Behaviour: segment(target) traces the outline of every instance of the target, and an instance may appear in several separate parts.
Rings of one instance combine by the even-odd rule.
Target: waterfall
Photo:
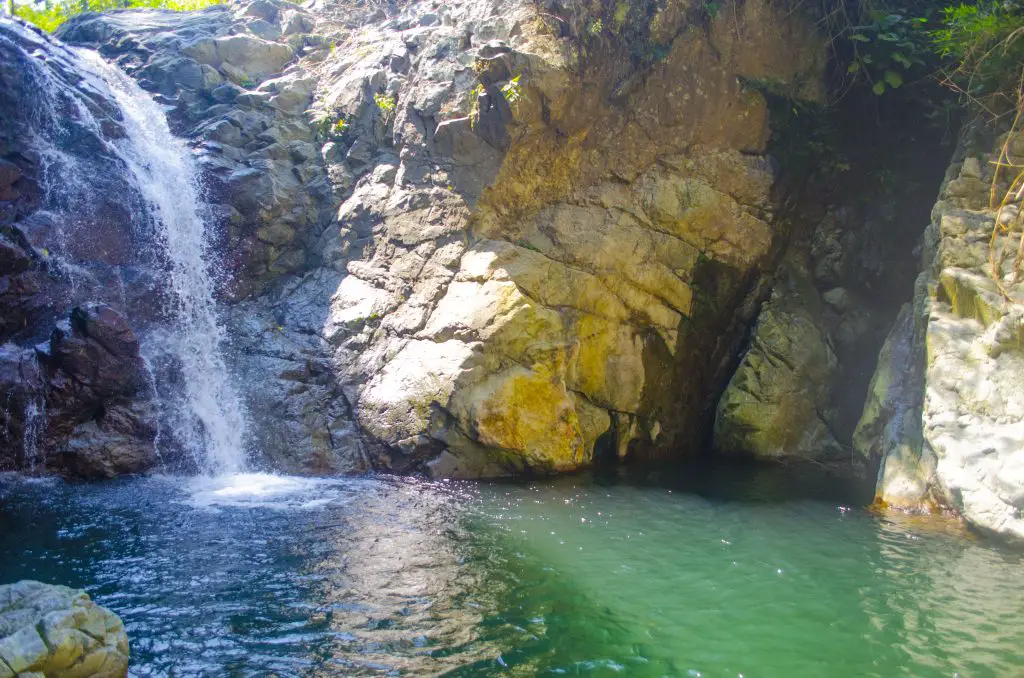
[[[145,357],[173,365],[182,387],[161,388],[164,425],[207,474],[235,473],[246,469],[246,418],[221,351],[227,336],[216,311],[215,290],[219,269],[207,229],[208,208],[203,200],[197,163],[185,142],[171,134],[163,109],[127,75],[91,50],[64,47],[14,25],[8,29],[17,39],[0,36],[12,53],[19,55],[23,76],[34,92],[28,138],[39,160],[44,210],[58,218],[57,249],[100,236],[75,229],[76,217],[92,210],[96,175],[83,160],[97,152],[118,160],[126,170],[127,183],[142,197],[116,196],[131,215],[132,242],[121,243],[160,278],[162,304],[160,329],[147,331],[141,340]],[[72,291],[91,273],[77,267],[72,257],[51,251],[51,268],[70,278]],[[111,112],[124,132],[109,129]],[[28,416],[32,426],[43,413],[36,408]],[[35,428],[25,441],[35,446]]]
[[[206,231],[205,206],[201,198],[198,170],[191,151],[183,141],[171,134],[163,109],[134,80],[90,50],[75,50],[86,85],[111,97],[120,107],[127,137],[110,142],[125,163],[147,205],[155,236],[167,259],[171,331],[166,336],[181,366],[185,391],[185,411],[178,413],[177,431],[207,472],[216,473],[238,472],[245,468],[246,421],[239,398],[232,385],[222,352],[226,334],[218,317],[214,295],[214,253]]]

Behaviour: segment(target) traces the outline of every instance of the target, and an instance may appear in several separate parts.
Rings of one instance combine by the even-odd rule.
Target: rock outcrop
[[[260,292],[280,275],[305,270],[307,257],[305,247],[317,239],[331,218],[332,194],[314,138],[315,129],[306,114],[317,81],[300,62],[301,56],[328,50],[322,38],[309,34],[315,23],[308,12],[289,2],[259,1],[184,13],[159,10],[131,11],[81,15],[61,26],[56,34],[66,43],[90,45],[115,62],[167,107],[172,129],[192,140],[204,172],[208,198],[214,207],[212,227],[223,233],[222,254],[231,271],[235,298]]]
[[[139,216],[142,198],[112,146],[125,135],[117,103],[85,84],[69,49],[7,18],[0,18],[0,173],[0,395],[4,423],[0,431],[0,469],[58,472],[90,478],[145,471],[156,463],[157,408],[135,329],[148,327],[161,303]],[[132,316],[134,330],[124,317]]]
[[[882,352],[855,440],[861,464],[870,472],[878,470],[877,498],[889,506],[913,509],[937,505],[953,508],[975,528],[1013,538],[1024,538],[1024,424],[1020,383],[1024,362],[1021,321],[1024,316],[1024,284],[1020,279],[1018,247],[1020,236],[1018,186],[1013,175],[1000,167],[1015,166],[1024,158],[1024,134],[1003,135],[997,138],[980,125],[968,130],[942,188],[924,236],[923,261],[912,304],[905,307]],[[990,204],[990,190],[997,200],[1007,195],[1005,204]]]
[[[68,319],[54,328],[49,341],[28,349],[12,344],[0,345],[0,392],[5,394],[5,425],[0,434],[0,469],[54,470],[82,477],[106,477],[146,471],[156,463],[157,410],[148,373],[140,355],[138,339],[122,316],[106,305],[90,305],[75,308]]]
[[[84,591],[27,580],[8,585],[0,585],[0,678],[44,676],[48,678],[122,678],[128,674],[129,642],[124,626],[115,613],[94,603]]]
[[[144,247],[132,218],[143,199],[108,144],[124,135],[116,103],[80,84],[82,79],[67,48],[6,17],[0,17],[0,130],[0,341],[28,345],[44,338],[58,320],[66,316],[73,307],[90,301],[115,303],[139,322],[151,318],[155,291],[152,277],[144,267]]]
[[[760,311],[750,344],[719,403],[714,424],[714,444],[720,453],[737,453],[770,460],[797,458],[824,462],[848,459],[846,451],[834,435],[833,389],[837,382],[838,362],[823,318],[824,306],[807,272],[796,266],[788,266],[783,273],[783,280],[774,287],[771,298]]]
[[[390,17],[350,8],[347,14],[268,0],[184,15],[156,12],[91,15],[70,22],[59,32],[64,40],[95,46],[174,107],[170,118],[198,147],[228,232],[225,249],[237,265],[233,328],[236,371],[246,379],[257,447],[277,466],[291,471],[350,472],[376,467],[469,477],[566,470],[588,465],[595,455],[658,454],[690,445],[692,431],[706,416],[754,310],[783,238],[773,222],[772,169],[764,154],[769,131],[765,100],[750,83],[766,81],[807,99],[819,96],[824,49],[807,18],[761,2],[737,3],[734,21],[712,21],[684,2],[653,3],[605,18],[606,32],[562,35],[582,18],[557,5],[543,13],[522,1],[411,3]]]

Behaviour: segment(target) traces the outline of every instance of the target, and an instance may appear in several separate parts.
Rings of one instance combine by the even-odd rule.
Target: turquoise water
[[[534,675],[784,677],[815,676],[1024,676],[1024,556],[948,529],[944,524],[887,519],[832,499],[828,486],[770,469],[693,477],[575,478],[525,485],[438,483],[397,479],[315,480],[256,475],[211,479],[156,477],[91,485],[0,479],[0,582],[28,578],[83,587],[125,619],[132,641],[132,673],[141,676]]]

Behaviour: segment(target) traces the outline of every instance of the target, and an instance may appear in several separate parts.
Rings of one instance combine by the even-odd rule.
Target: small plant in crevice
[[[604,29],[604,25],[602,19],[598,18],[589,23],[587,27],[587,33],[591,36],[597,37],[602,33]]]
[[[500,92],[512,111],[516,112],[523,95],[522,74],[518,74],[507,82],[500,88]],[[478,83],[467,93],[468,101],[468,115],[471,128],[475,128],[476,122],[480,114],[480,100],[487,91],[483,83]]]
[[[501,88],[502,94],[510,106],[515,109],[522,96],[521,74],[515,76]]]
[[[519,247],[535,252],[540,253],[541,251],[538,247],[534,245],[524,238],[518,238],[514,244]]]
[[[479,106],[480,99],[484,92],[484,88],[482,84],[478,84],[468,92],[468,101],[469,105],[468,110],[468,114],[471,130],[475,127],[476,120],[479,115]]]
[[[311,116],[311,122],[318,135],[323,136],[327,136],[329,133],[333,123],[330,113],[323,111],[307,111],[312,114]]]
[[[374,101],[386,125],[391,120],[397,109],[397,100],[395,96],[387,93],[378,93],[373,96]]]
[[[349,123],[341,113],[336,111],[320,111],[309,111],[312,115],[311,122],[318,136],[324,139],[333,139],[337,140],[342,138],[350,131],[350,127]]]

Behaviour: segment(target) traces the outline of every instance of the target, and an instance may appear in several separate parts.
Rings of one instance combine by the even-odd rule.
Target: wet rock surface
[[[86,592],[65,587],[26,580],[14,584],[0,585],[0,677],[11,678],[18,676],[45,676],[49,678],[74,678],[87,676],[97,678],[123,678],[128,672],[129,650],[128,638],[121,620],[112,612],[92,602]]]
[[[794,458],[833,462],[849,458],[833,432],[836,413],[831,409],[838,373],[838,362],[822,317],[823,305],[806,271],[790,266],[784,273],[784,280],[774,287],[771,299],[761,308],[750,345],[719,403],[715,419],[714,444],[721,454],[738,453],[771,460]]]
[[[5,469],[54,470],[82,477],[106,477],[146,471],[158,462],[154,444],[157,431],[156,409],[148,374],[139,352],[139,341],[123,316],[104,304],[74,308],[69,319],[54,329],[49,340],[30,349],[6,343],[0,350],[0,392],[6,394],[3,446],[0,462]]]
[[[287,2],[255,2],[184,13],[154,10],[82,15],[63,25],[56,34],[67,43],[92,47],[116,63],[170,109],[168,115],[173,130],[189,139],[199,155],[209,199],[217,208],[210,225],[222,233],[221,252],[233,273],[235,298],[260,292],[280,275],[302,270],[306,263],[305,246],[318,238],[330,218],[331,192],[307,113],[317,81],[298,59],[312,51],[328,49],[319,38],[309,35],[315,20],[304,10]]]
[[[145,250],[131,216],[142,200],[109,144],[122,136],[116,105],[82,84],[68,48],[6,17],[0,20],[0,87],[5,93],[0,105],[0,243],[0,341],[14,340],[24,344],[42,339],[57,320],[65,316],[73,306],[90,301],[116,302],[129,308],[140,319],[148,316],[145,303],[134,303],[145,297],[151,301],[155,293],[138,269],[146,263]],[[127,285],[133,288],[130,294],[121,294]],[[82,113],[87,108],[91,121]]]

